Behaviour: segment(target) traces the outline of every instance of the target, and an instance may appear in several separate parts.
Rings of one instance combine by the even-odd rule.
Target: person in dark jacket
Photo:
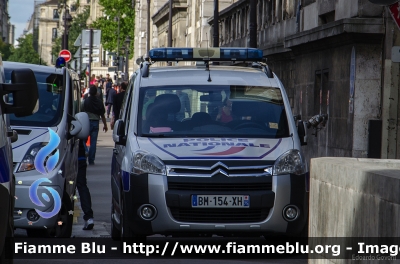
[[[94,227],[93,214],[90,191],[87,185],[86,170],[87,172],[87,165],[85,153],[85,142],[81,139],[79,143],[78,158],[78,166],[77,183],[77,187],[79,194],[81,207],[84,214],[83,218],[85,222],[83,230],[90,230]]]
[[[114,96],[113,103],[113,117],[110,124],[111,129],[113,129],[115,121],[119,119],[120,118],[119,113],[120,115],[120,110],[122,106],[123,99],[125,95],[125,92],[127,88],[127,84],[124,82],[121,83],[120,92]]]
[[[90,134],[89,132],[90,140],[90,145],[88,158],[89,160],[89,165],[94,165],[96,150],[97,139],[99,130],[99,120],[102,119],[104,126],[103,131],[107,132],[108,128],[104,114],[105,114],[105,110],[103,102],[96,96],[97,92],[97,87],[91,84],[89,91],[89,96],[83,102],[81,111],[83,111],[87,113],[89,117],[90,125]]]
[[[110,88],[107,91],[106,99],[107,113],[107,118],[109,118],[110,113],[113,106],[113,104],[114,96],[116,95],[116,91],[111,86],[111,82],[106,84],[110,84]]]

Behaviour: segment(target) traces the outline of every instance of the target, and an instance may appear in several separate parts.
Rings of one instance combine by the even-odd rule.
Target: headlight
[[[138,151],[134,153],[133,158],[133,167],[132,172],[136,174],[149,173],[156,174],[165,175],[165,166],[163,162],[156,156],[143,151]]]
[[[46,145],[48,143],[35,143],[29,148],[22,161],[17,171],[17,172],[21,172],[33,170],[35,169],[34,161],[36,156],[40,149]]]
[[[293,149],[286,152],[279,157],[276,161],[274,165],[274,169],[273,171],[274,175],[289,174],[293,174],[300,175],[306,173],[306,169],[307,167],[304,158],[301,154],[299,150],[298,150]]]

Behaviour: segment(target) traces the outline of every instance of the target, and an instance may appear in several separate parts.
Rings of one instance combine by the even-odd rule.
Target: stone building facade
[[[174,0],[172,7],[172,47],[206,47],[206,45],[212,46],[212,35],[209,35],[210,27],[206,20],[213,15],[214,9],[214,0]],[[150,49],[160,47],[168,47],[168,42],[169,5],[169,0],[150,0]],[[135,52],[134,60],[139,59],[146,54],[147,34],[147,10],[148,6],[147,1],[136,1],[135,34],[135,42],[134,46]],[[219,6],[220,10],[224,9],[235,2],[234,0],[219,0]],[[132,68],[136,70],[139,66],[135,63]],[[162,65],[160,62],[156,65]]]
[[[10,17],[8,13],[8,0],[0,0],[0,36],[2,41],[6,43],[13,44],[13,39],[10,39],[11,24],[10,23]]]
[[[316,133],[312,128],[308,132],[308,145],[303,147],[307,158],[323,156],[372,157],[383,158],[400,158],[400,145],[398,139],[400,135],[399,123],[400,111],[398,106],[399,96],[399,63],[392,62],[390,58],[391,46],[400,44],[400,31],[383,7],[373,4],[366,0],[257,0],[257,47],[262,49],[269,65],[282,81],[288,93],[294,114],[301,114],[303,120],[307,120],[317,114],[329,114],[329,120],[324,128]],[[241,0],[219,12],[220,46],[249,47],[249,0]],[[212,28],[213,16],[207,21]]]
[[[63,15],[64,17],[64,9],[58,0],[48,0],[45,2],[39,4],[35,6],[34,13],[31,19],[34,19],[38,18],[38,32],[39,32],[37,41],[38,43],[38,52],[44,62],[48,65],[54,65],[56,58],[51,53],[52,47],[54,42],[58,37],[62,37],[64,30]],[[84,4],[78,6],[75,1],[68,0],[66,3],[70,10],[70,13],[72,17],[79,12],[83,11]],[[86,0],[82,2],[86,4]],[[33,27],[36,28],[35,24]],[[36,22],[32,22],[33,24]]]
[[[43,3],[38,6],[38,12],[37,16],[39,17],[38,32],[39,30],[38,39],[38,52],[43,61],[48,65],[53,65],[55,61],[51,53],[53,42],[63,33],[60,29],[60,25],[62,17],[58,5],[58,0],[50,0]]]

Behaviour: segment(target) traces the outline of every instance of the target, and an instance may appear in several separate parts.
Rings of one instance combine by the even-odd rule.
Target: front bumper
[[[168,176],[148,174],[136,175],[130,174],[130,192],[124,192],[124,199],[127,203],[129,224],[134,233],[147,235],[156,234],[202,233],[213,234],[250,234],[259,235],[272,233],[291,234],[299,234],[306,223],[308,214],[308,196],[306,190],[306,175],[291,175],[269,176],[272,183],[271,191],[210,191],[204,190],[182,191],[168,190]],[[177,220],[176,210],[184,210],[198,213],[190,206],[191,194],[231,194],[236,195],[245,194],[250,196],[250,210],[242,209],[238,211],[231,210],[232,217],[228,220],[207,220],[206,222]],[[138,208],[144,204],[153,204],[157,210],[157,217],[150,221],[143,220],[138,214]],[[296,220],[289,222],[283,218],[283,208],[288,205],[296,205],[300,210],[300,215]],[[259,219],[248,217],[248,221],[237,214],[237,223],[234,215],[241,211],[243,215],[253,214],[251,209],[263,211]],[[203,214],[211,214],[218,211],[206,209]]]
[[[35,170],[24,172],[15,173],[16,181],[15,196],[16,196],[14,212],[14,225],[16,228],[33,229],[53,227],[56,223],[57,215],[50,218],[44,218],[40,217],[35,221],[28,220],[28,213],[35,209],[45,212],[51,212],[54,207],[54,198],[51,194],[45,187],[56,190],[60,198],[63,197],[63,189],[59,186],[63,186],[64,182],[63,171],[59,174],[60,167],[58,167],[46,175],[41,174]],[[41,178],[48,178],[52,183],[44,182],[40,184],[36,192],[37,195],[44,205],[43,207],[35,205],[31,200],[29,194],[29,190],[33,182]],[[45,201],[42,197],[43,192],[50,198],[49,201]]]

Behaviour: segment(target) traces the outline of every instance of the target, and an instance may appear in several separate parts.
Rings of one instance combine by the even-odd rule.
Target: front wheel
[[[140,242],[145,243],[146,241],[146,235],[139,234],[135,234],[129,225],[129,220],[127,215],[128,209],[124,199],[121,199],[122,217],[120,217],[121,225],[120,235],[121,239],[121,243],[126,242],[130,244],[134,242]]]
[[[113,199],[112,198],[111,207],[111,238],[115,241],[119,241],[121,238],[121,231],[116,228],[115,223],[113,217],[114,214],[115,216],[115,212],[113,203]],[[121,217],[120,218],[121,220]]]

